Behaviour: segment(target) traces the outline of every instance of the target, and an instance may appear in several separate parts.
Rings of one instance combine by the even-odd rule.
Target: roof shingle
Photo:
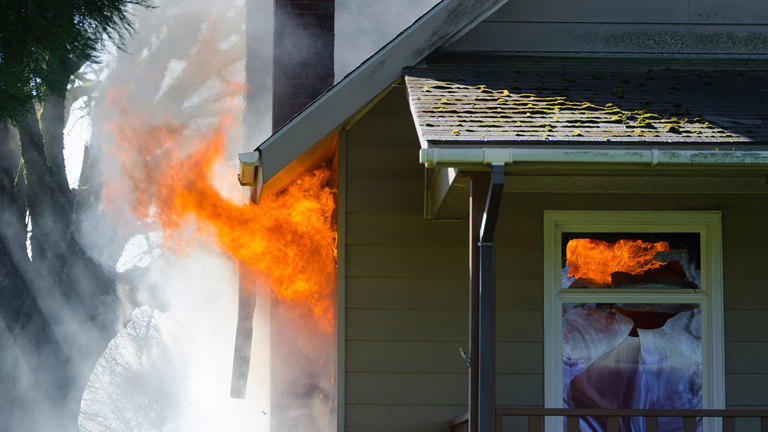
[[[764,144],[768,142],[768,62],[761,60],[723,60],[608,58],[538,58],[481,56],[467,59],[449,56],[434,60],[425,68],[407,68],[405,75],[412,111],[424,145],[482,143],[486,145],[508,145],[514,142],[563,142],[603,144],[614,142],[640,145],[648,143],[706,144]]]

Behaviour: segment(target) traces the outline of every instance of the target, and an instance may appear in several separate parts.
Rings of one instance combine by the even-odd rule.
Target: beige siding
[[[464,412],[467,399],[466,367],[457,351],[467,348],[467,222],[431,222],[423,219],[423,169],[418,163],[418,143],[402,89],[396,89],[349,130],[347,145],[348,158],[345,237],[346,353],[346,376],[345,425],[349,431],[447,431],[447,420]],[[548,209],[599,210],[721,210],[723,215],[725,285],[726,401],[730,407],[768,406],[768,310],[768,276],[765,271],[768,255],[768,199],[759,195],[556,194],[505,193],[497,235],[498,251],[498,392],[499,404],[537,406],[543,405],[543,346],[542,263],[543,211]]]
[[[352,432],[391,431],[415,432],[430,431],[448,431],[446,419],[451,418],[463,409],[452,405],[438,405],[434,404],[422,405],[408,405],[398,404],[394,405],[378,404],[359,404],[352,407],[348,406],[346,418],[346,430]]]
[[[467,380],[465,364],[459,355],[459,347],[466,348],[467,322],[466,292],[467,278],[465,237],[466,223],[434,224],[423,219],[423,169],[418,162],[418,142],[403,89],[396,88],[349,131],[347,140],[346,249],[346,382],[345,425],[347,431],[445,431],[449,419],[465,412]]]
[[[737,0],[726,2],[711,0],[652,0],[639,2],[631,0],[591,0],[576,2],[568,0],[539,1],[535,0],[511,0],[507,4],[449,47],[448,50],[531,52],[579,52],[749,54],[768,53],[768,3],[761,0]]]

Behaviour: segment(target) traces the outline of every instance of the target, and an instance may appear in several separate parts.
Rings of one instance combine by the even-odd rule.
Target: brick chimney
[[[273,133],[334,84],[334,34],[335,0],[274,0],[274,29],[272,84],[272,127]],[[336,416],[333,376],[336,355],[334,345],[331,358],[322,358],[309,352],[318,339],[310,330],[302,329],[294,320],[279,313],[279,304],[273,298],[269,312],[269,354],[270,359],[271,431],[276,432],[312,430],[335,430]],[[246,99],[245,127],[250,137],[258,136],[264,119],[262,102],[266,96],[261,91],[260,80],[268,74],[263,56],[264,25],[265,16],[261,14],[257,0],[247,0],[246,35],[247,52],[246,67],[247,80],[251,87]],[[245,399],[251,358],[254,311],[258,301],[244,292],[260,292],[257,287],[248,287],[248,281],[241,274],[237,324],[231,384],[231,397]],[[317,399],[328,403],[325,418],[312,410],[318,407]]]
[[[277,130],[334,84],[334,34],[335,0],[274,0],[272,130]],[[333,359],[318,358],[313,345],[323,338],[313,333],[319,331],[310,325],[304,325],[282,311],[279,302],[273,300],[270,313],[271,401],[271,432],[302,431],[326,431],[335,430],[335,397],[326,391],[332,384],[332,366],[335,362],[335,347],[333,351]],[[331,404],[324,409],[329,418],[319,417],[316,411],[319,401]]]
[[[334,34],[335,0],[275,0],[274,5],[273,95],[273,108],[272,123],[273,131],[278,129],[300,111],[333,85],[334,75]]]
[[[272,94],[272,117],[271,126],[273,133],[334,84],[334,34],[335,0],[274,0]],[[316,383],[331,376],[327,373],[330,362],[326,360],[323,367],[318,369],[319,361],[304,354],[297,338],[287,337],[283,329],[296,326],[290,322],[281,322],[282,317],[273,311],[269,311],[270,333],[270,362],[283,368],[271,368],[271,398],[272,431],[279,432],[299,430],[309,424],[306,417],[311,415],[305,405],[307,397],[317,397]],[[263,102],[268,95],[263,93],[262,79],[269,75],[263,42],[268,36],[269,25],[259,0],[246,0],[246,74],[250,89],[246,97],[246,110],[244,122],[248,137],[258,137],[265,126]],[[231,397],[245,399],[250,365],[253,333],[252,323],[257,300],[244,292],[258,292],[257,287],[248,287],[247,279],[241,276],[231,384]],[[254,141],[247,141],[245,150],[253,150]],[[335,411],[330,421],[335,422]],[[336,429],[329,423],[328,430]]]

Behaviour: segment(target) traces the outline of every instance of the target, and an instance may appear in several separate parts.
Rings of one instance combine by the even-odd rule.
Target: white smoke
[[[82,399],[79,423],[82,431],[152,431],[269,430],[269,335],[263,312],[255,317],[253,351],[247,398],[243,400],[229,398],[239,288],[238,271],[231,259],[203,241],[191,242],[181,256],[166,249],[159,226],[134,217],[125,206],[108,212],[94,208],[79,233],[93,256],[102,263],[117,263],[118,287],[128,321],[109,345],[95,366]],[[121,88],[131,110],[149,114],[154,119],[205,126],[217,118],[217,103],[226,82],[245,82],[245,0],[183,2],[179,0],[162,0],[157,10],[137,11],[137,34],[128,42],[124,52],[117,52],[104,63],[93,112],[93,138],[100,175],[112,184],[126,183],[110,147],[132,144],[117,142],[106,127],[103,107],[107,90]],[[235,176],[233,155],[242,150],[243,138],[236,130],[229,137],[228,159],[232,162],[226,175]],[[227,195],[244,203],[245,191],[227,191]],[[125,189],[124,201],[128,205],[133,198]],[[215,41],[213,52],[204,52],[212,47],[202,41]]]
[[[338,81],[342,78],[430,9],[440,1],[438,0],[336,0],[335,41],[335,80]]]
[[[82,402],[80,424],[82,431],[155,431],[268,430],[269,388],[267,346],[262,318],[256,317],[253,365],[249,382],[248,399],[242,400],[228,398],[237,309],[237,292],[239,288],[237,269],[230,260],[203,244],[198,244],[190,255],[183,257],[165,254],[153,260],[148,273],[141,279],[144,289],[161,291],[165,300],[164,308],[139,307],[134,310],[128,323],[110,344],[96,365]]]
[[[193,243],[182,257],[165,250],[159,228],[136,219],[124,210],[106,223],[100,210],[94,208],[78,233],[94,258],[101,263],[117,263],[119,289],[127,322],[105,351],[93,371],[82,401],[79,423],[82,431],[186,431],[237,430],[269,431],[273,416],[299,417],[300,430],[332,430],[336,428],[335,382],[326,375],[335,367],[335,347],[317,345],[335,342],[333,337],[315,338],[288,312],[263,299],[256,314],[246,400],[229,398],[239,285],[237,268],[228,257],[203,242]],[[118,86],[126,87],[129,107],[178,121],[205,122],[216,116],[216,107],[207,103],[221,91],[221,79],[245,80],[245,39],[264,48],[248,52],[259,57],[249,62],[247,112],[243,113],[248,138],[236,134],[230,137],[228,156],[234,169],[234,155],[253,146],[269,135],[270,122],[272,1],[264,0],[247,1],[251,22],[245,35],[245,0],[161,0],[157,10],[137,12],[137,34],[127,42],[126,52],[117,52],[93,73],[100,81],[91,118],[93,133],[79,132],[70,141],[93,139],[90,163],[98,163],[101,176],[118,183],[122,174],[111,153],[99,150],[116,144],[104,126],[100,110],[106,90]],[[336,81],[430,8],[437,0],[375,2],[371,1],[336,0]],[[309,366],[303,372],[290,371],[289,381],[299,376],[304,383],[298,391],[310,396],[312,406],[300,406],[273,413],[270,398],[273,370],[270,339],[277,335],[294,343],[309,360],[302,363]],[[202,33],[217,32],[219,51],[202,62],[193,61]]]

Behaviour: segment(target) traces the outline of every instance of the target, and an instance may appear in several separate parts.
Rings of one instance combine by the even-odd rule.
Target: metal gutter
[[[628,150],[608,149],[521,148],[427,148],[420,151],[420,162],[428,167],[449,166],[468,164],[506,164],[539,162],[552,163],[595,163],[618,164],[677,165],[748,166],[768,166],[768,151],[730,151],[639,149]]]

